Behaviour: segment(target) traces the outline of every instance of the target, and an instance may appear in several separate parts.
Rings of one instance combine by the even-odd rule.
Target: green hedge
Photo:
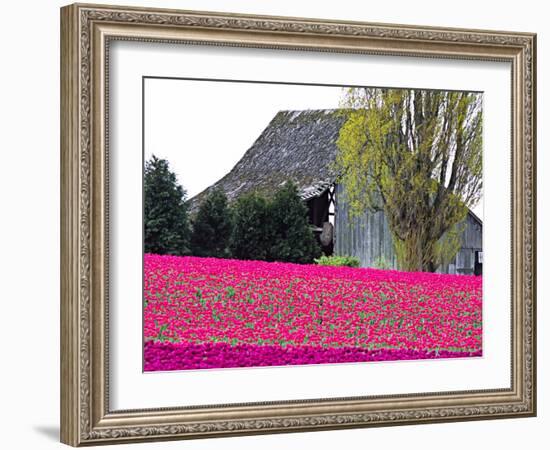
[[[360,261],[357,257],[351,256],[322,256],[314,261],[319,265],[330,266],[339,266],[356,267],[360,267]]]

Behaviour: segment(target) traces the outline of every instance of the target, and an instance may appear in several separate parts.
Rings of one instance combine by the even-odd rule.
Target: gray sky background
[[[153,153],[158,157],[167,159],[190,198],[202,191],[228,173],[266,127],[275,114],[282,110],[327,109],[338,108],[343,88],[338,87],[222,82],[186,80],[147,79],[145,83],[145,160],[149,159]],[[483,220],[483,198],[473,211]]]

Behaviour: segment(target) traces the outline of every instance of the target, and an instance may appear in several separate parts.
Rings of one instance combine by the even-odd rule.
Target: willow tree
[[[482,118],[481,95],[476,93],[372,88],[353,88],[345,92],[341,106],[345,109],[346,119],[340,131],[336,164],[352,216],[360,215],[367,209],[384,211],[392,235],[399,268],[411,271],[434,271],[439,264],[454,257],[461,243],[457,225],[465,219],[469,208],[476,205],[482,193]]]

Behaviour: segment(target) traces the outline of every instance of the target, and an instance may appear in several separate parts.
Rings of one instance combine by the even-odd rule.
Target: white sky
[[[189,199],[227,174],[259,136],[278,111],[285,110],[326,109],[338,108],[342,91],[340,87],[254,83],[219,82],[171,79],[146,79],[144,92],[145,102],[144,144],[145,161],[154,154],[169,161],[172,170],[177,174],[179,183],[186,189]],[[472,210],[483,220],[482,201]]]

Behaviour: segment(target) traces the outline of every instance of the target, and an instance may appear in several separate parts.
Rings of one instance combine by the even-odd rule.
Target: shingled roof
[[[226,194],[230,202],[242,195],[254,191],[268,196],[287,181],[292,181],[297,185],[301,198],[305,200],[321,195],[335,180],[336,176],[332,164],[335,158],[337,149],[336,144],[340,129],[346,118],[342,110],[325,110],[279,111],[249,149],[228,174],[190,200],[190,211],[195,210],[204,198],[211,190],[219,188]]]

